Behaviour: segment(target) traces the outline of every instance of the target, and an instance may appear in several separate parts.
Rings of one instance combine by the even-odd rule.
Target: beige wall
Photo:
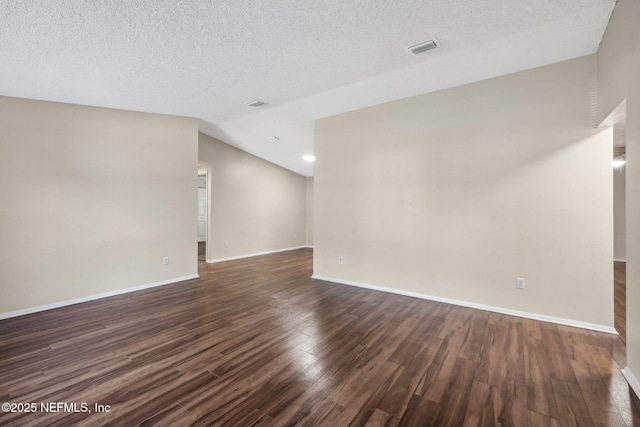
[[[307,246],[313,246],[313,231],[314,227],[313,216],[313,205],[314,201],[313,188],[313,177],[307,177],[306,180],[306,242]]]
[[[197,273],[195,236],[197,141],[197,121],[192,119],[4,97],[0,97],[0,257],[2,264],[0,271],[0,313],[6,313],[189,276]],[[169,266],[161,264],[164,256],[170,257]]]
[[[626,261],[626,221],[625,186],[625,167],[613,170],[614,191],[614,260],[622,261]]]
[[[199,161],[211,168],[210,187],[210,206],[211,218],[208,235],[208,260],[212,261],[302,246],[306,245],[306,181],[304,177],[230,146],[203,134],[199,134]]]
[[[640,3],[636,0],[618,0],[598,52],[599,114],[601,119],[607,117],[622,101],[626,99],[626,150],[627,162],[625,166],[626,172],[626,202],[627,234],[626,242],[627,274],[627,362],[629,370],[634,374],[636,379],[640,379],[640,220],[640,145],[640,42],[640,25]],[[640,386],[636,383],[636,393],[640,392]]]
[[[316,121],[314,194],[315,200],[314,275],[455,300],[613,327],[613,288],[612,283],[613,223],[611,157],[612,131],[594,131],[591,100],[596,68],[594,55],[439,92],[426,94]],[[525,277],[527,290],[516,290],[515,277]]]

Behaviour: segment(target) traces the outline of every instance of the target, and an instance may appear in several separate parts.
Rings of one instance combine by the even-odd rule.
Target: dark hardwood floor
[[[198,263],[202,278],[21,317],[0,321],[0,402],[40,404],[50,402],[85,404],[93,411],[96,403],[109,406],[110,412],[56,412],[0,413],[1,426],[138,425],[186,426],[193,425],[284,426],[288,425],[367,426],[627,426],[640,425],[640,406],[619,371],[624,362],[624,346],[617,336],[358,288],[311,280],[312,250],[300,250],[216,264]]]
[[[618,332],[621,340],[626,343],[626,262],[614,262],[614,320],[615,328]]]
[[[206,242],[198,242],[198,260],[201,261],[206,261]]]

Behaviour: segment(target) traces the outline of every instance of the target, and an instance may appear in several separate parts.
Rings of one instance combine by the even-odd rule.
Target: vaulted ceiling
[[[147,0],[127,1],[57,0],[52,2],[0,0],[0,95],[195,117],[200,119],[200,131],[305,176],[313,176],[313,165],[302,160],[303,155],[313,153],[313,124],[316,119],[401,98],[464,84],[589,54],[596,52],[616,0],[263,0]],[[406,47],[434,38],[440,47],[416,56],[409,54]],[[254,98],[268,102],[262,107],[249,107],[244,104]]]

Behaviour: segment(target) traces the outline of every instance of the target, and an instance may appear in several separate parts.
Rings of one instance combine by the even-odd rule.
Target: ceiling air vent
[[[434,49],[438,46],[435,40],[429,40],[425,42],[424,42],[411,46],[407,48],[412,54],[416,55],[432,49]]]
[[[258,107],[266,104],[267,103],[262,101],[255,99],[246,103],[247,106],[254,107]]]

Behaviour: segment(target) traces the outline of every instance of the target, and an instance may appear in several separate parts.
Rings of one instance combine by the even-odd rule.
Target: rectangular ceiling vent
[[[437,44],[435,40],[429,40],[425,42],[424,42],[411,46],[407,48],[412,54],[416,55],[436,48]]]

